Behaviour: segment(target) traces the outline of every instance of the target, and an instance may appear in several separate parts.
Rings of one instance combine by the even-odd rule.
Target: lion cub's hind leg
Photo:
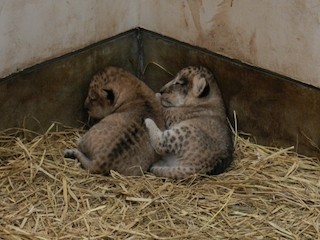
[[[185,178],[195,173],[195,169],[191,167],[186,166],[182,166],[181,164],[175,155],[167,155],[164,160],[159,161],[153,164],[149,171],[155,175],[161,177],[171,178],[176,179],[180,179]]]
[[[150,169],[150,173],[151,172],[155,175],[161,177],[177,179],[181,179],[186,178],[196,173],[195,169],[193,167],[177,166],[170,166],[170,163],[166,166],[162,164],[160,165],[159,166],[157,161]]]
[[[90,160],[87,156],[77,149],[76,148],[74,149],[66,149],[64,152],[64,157],[68,158],[77,159],[81,164],[83,168],[87,169],[91,172],[95,172],[96,169],[94,165],[95,165],[93,161]]]

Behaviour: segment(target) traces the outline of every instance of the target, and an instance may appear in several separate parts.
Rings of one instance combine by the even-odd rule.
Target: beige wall
[[[140,25],[145,28],[212,51],[242,61],[246,63],[276,72],[315,86],[320,87],[320,0],[314,0],[192,0],[188,1],[154,0],[144,0]]]
[[[0,0],[0,63],[0,77],[4,76],[47,59],[78,49],[89,44],[139,26],[218,53],[229,57],[291,77],[305,83],[320,87],[320,0],[314,0],[183,0],[68,0],[45,0]]]
[[[117,0],[21,0],[0,0],[0,78],[30,66],[81,48],[88,45],[115,35],[133,28],[137,27],[138,19],[137,11],[138,6],[137,1]]]

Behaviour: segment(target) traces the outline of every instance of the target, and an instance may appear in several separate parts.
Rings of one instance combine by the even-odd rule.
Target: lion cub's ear
[[[195,76],[193,80],[193,89],[192,87],[193,95],[196,97],[203,97],[207,95],[208,94],[209,86],[205,78],[199,76]]]
[[[114,103],[115,95],[114,97],[114,92],[111,90],[107,89],[103,89],[106,95],[106,97],[109,101],[111,105],[112,104]]]

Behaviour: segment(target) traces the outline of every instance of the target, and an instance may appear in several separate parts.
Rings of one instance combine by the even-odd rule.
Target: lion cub
[[[144,122],[145,117],[154,119],[157,125],[164,127],[164,123],[161,106],[154,93],[147,85],[131,74],[122,69],[114,67],[107,67],[105,70],[95,75],[92,79],[90,83],[88,95],[85,101],[85,107],[87,108],[89,116],[96,119],[101,119],[98,123],[94,125],[82,136],[77,145],[77,149],[69,149],[65,150],[65,157],[77,158],[85,169],[93,173],[108,174],[111,169],[125,175],[141,175],[143,171],[147,171],[153,163],[157,160],[157,156],[149,142],[148,135]]]
[[[227,123],[227,119],[222,98],[216,82],[212,73],[203,67],[188,67],[181,70],[172,81],[168,82],[160,91],[158,95],[164,109],[167,130],[161,131],[153,120],[149,118],[144,121],[148,130],[151,144],[157,153],[163,156],[163,159],[153,164],[150,171],[157,176],[168,177],[179,179],[184,178],[196,173],[202,173],[217,174],[223,172],[230,164],[232,160],[233,148],[231,133]]]

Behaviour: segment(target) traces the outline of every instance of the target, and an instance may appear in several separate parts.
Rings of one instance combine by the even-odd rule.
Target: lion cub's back
[[[141,175],[142,171],[147,171],[151,165],[157,160],[153,149],[148,142],[148,136],[145,127],[141,118],[139,115],[135,114],[117,113],[119,114],[113,114],[105,118],[91,128],[83,137],[78,147],[91,159],[95,159],[97,173],[102,173],[107,174],[111,169],[125,175]]]

